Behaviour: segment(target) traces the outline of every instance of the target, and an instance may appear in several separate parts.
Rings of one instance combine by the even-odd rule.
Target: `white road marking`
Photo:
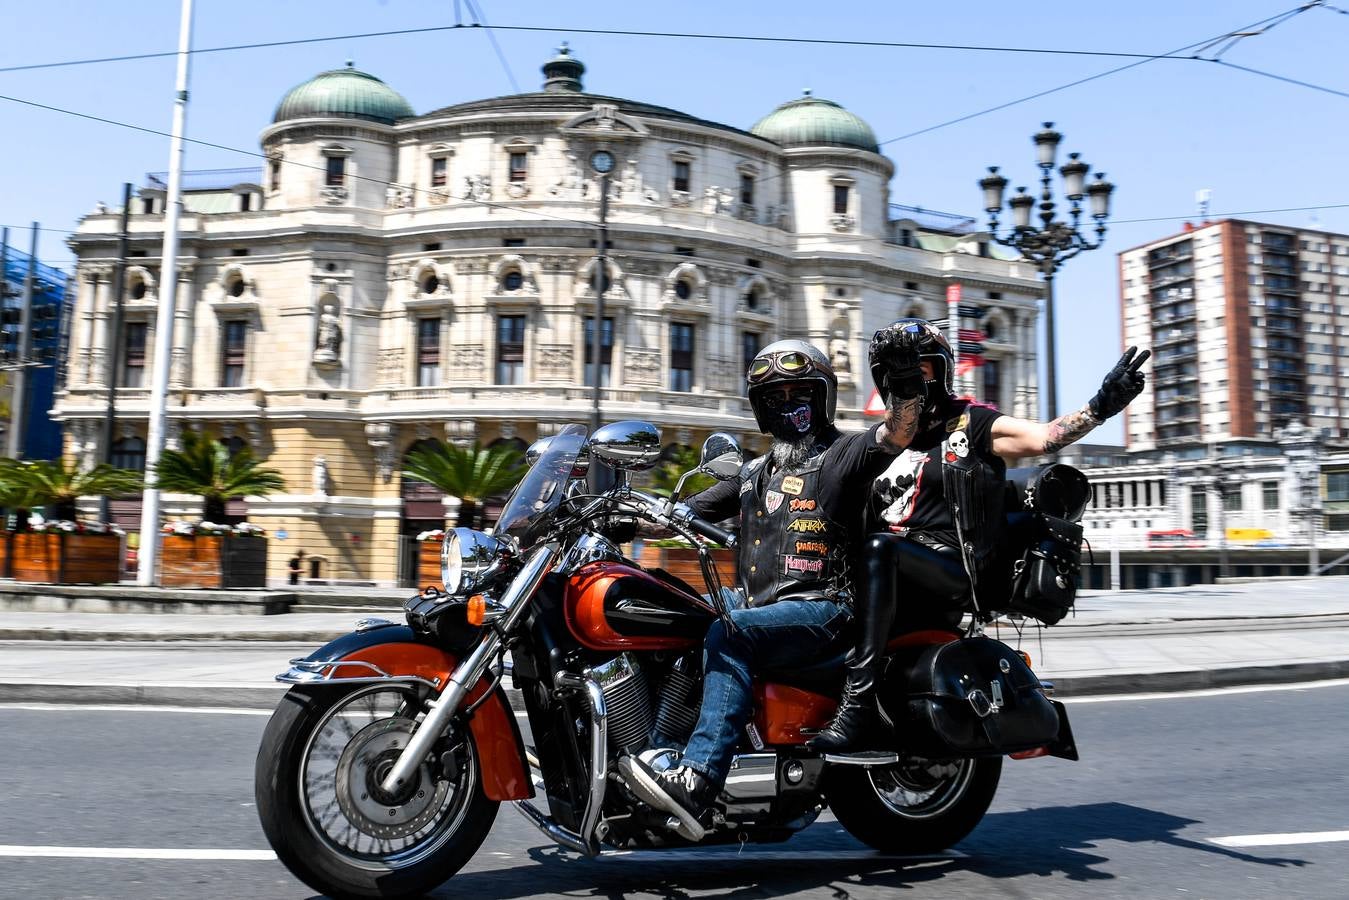
[[[274,711],[269,709],[252,709],[246,708],[163,706],[143,704],[63,704],[41,703],[2,703],[0,710],[10,709],[28,711],[50,711],[67,712],[71,711],[146,712],[196,714],[262,716],[271,716]]]
[[[967,854],[956,850],[949,850],[937,853],[906,855],[854,850],[828,851],[824,850],[791,852],[777,851],[758,851],[748,845],[743,852],[734,847],[723,850],[701,849],[675,849],[663,851],[644,850],[634,851],[605,851],[601,853],[601,859],[621,857],[635,861],[692,862],[735,862],[739,860],[758,862],[792,862],[891,861],[907,863],[933,863],[948,860],[969,858]]]
[[[1241,835],[1209,839],[1210,843],[1226,847],[1247,847],[1280,846],[1338,842],[1349,842],[1349,831],[1326,831],[1324,832],[1284,833]]]
[[[1239,694],[1311,689],[1344,686],[1349,685],[1349,678],[1316,681],[1240,686],[1184,691],[1085,696],[1081,697],[1056,697],[1067,705],[1097,703],[1143,701],[1210,697]]]
[[[0,845],[0,857],[42,857],[159,860],[272,861],[277,859],[276,855],[269,850],[164,848],[128,848]]]

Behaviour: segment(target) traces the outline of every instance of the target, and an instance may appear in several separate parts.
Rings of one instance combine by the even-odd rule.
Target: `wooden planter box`
[[[419,542],[416,588],[420,590],[432,585],[439,590],[444,590],[441,568],[441,553],[444,541],[436,539]]]
[[[211,589],[266,588],[267,539],[260,536],[215,535],[165,535],[162,543],[160,585],[167,588]]]
[[[701,591],[706,590],[697,550],[684,547],[658,547],[647,544],[642,549],[640,561],[642,565],[649,568],[658,567],[682,579]],[[727,549],[715,549],[710,552],[724,587],[735,587],[737,583],[735,551]]]
[[[121,536],[114,534],[87,534],[56,532],[52,533],[13,533],[10,557],[13,577],[18,581],[34,583],[86,584],[116,583],[120,580],[121,560]]]
[[[10,565],[10,561],[12,557],[12,549],[13,533],[8,531],[0,532],[0,578],[6,578],[11,577]]]

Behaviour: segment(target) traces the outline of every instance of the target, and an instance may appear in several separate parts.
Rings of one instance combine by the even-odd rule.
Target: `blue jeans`
[[[752,712],[752,671],[761,666],[783,667],[810,662],[838,649],[836,643],[851,617],[847,607],[828,600],[786,600],[759,607],[734,609],[729,612],[737,631],[729,636],[720,619],[712,624],[705,639],[703,696],[699,721],[688,742],[680,764],[693,767],[719,788],[725,781],[738,737],[750,720]]]

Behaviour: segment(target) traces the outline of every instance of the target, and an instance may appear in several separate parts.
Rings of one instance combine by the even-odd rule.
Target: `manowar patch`
[[[820,558],[810,558],[791,555],[786,555],[784,559],[784,573],[789,574],[822,574],[826,571],[827,560]]]

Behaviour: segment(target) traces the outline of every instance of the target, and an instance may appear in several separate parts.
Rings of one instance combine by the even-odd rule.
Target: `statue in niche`
[[[326,459],[323,455],[314,456],[311,472],[312,491],[315,496],[327,496],[328,474]]]
[[[848,344],[846,323],[840,320],[836,322],[831,334],[831,339],[829,343],[829,357],[836,374],[842,375],[851,373],[850,354]]]
[[[578,156],[574,151],[568,150],[564,153],[567,160],[563,176],[556,180],[551,189],[551,194],[570,196],[582,189],[583,179],[582,171]]]
[[[342,331],[335,307],[332,303],[325,303],[319,319],[316,337],[316,348],[313,355],[313,361],[316,365],[330,367],[338,365],[342,336]]]

